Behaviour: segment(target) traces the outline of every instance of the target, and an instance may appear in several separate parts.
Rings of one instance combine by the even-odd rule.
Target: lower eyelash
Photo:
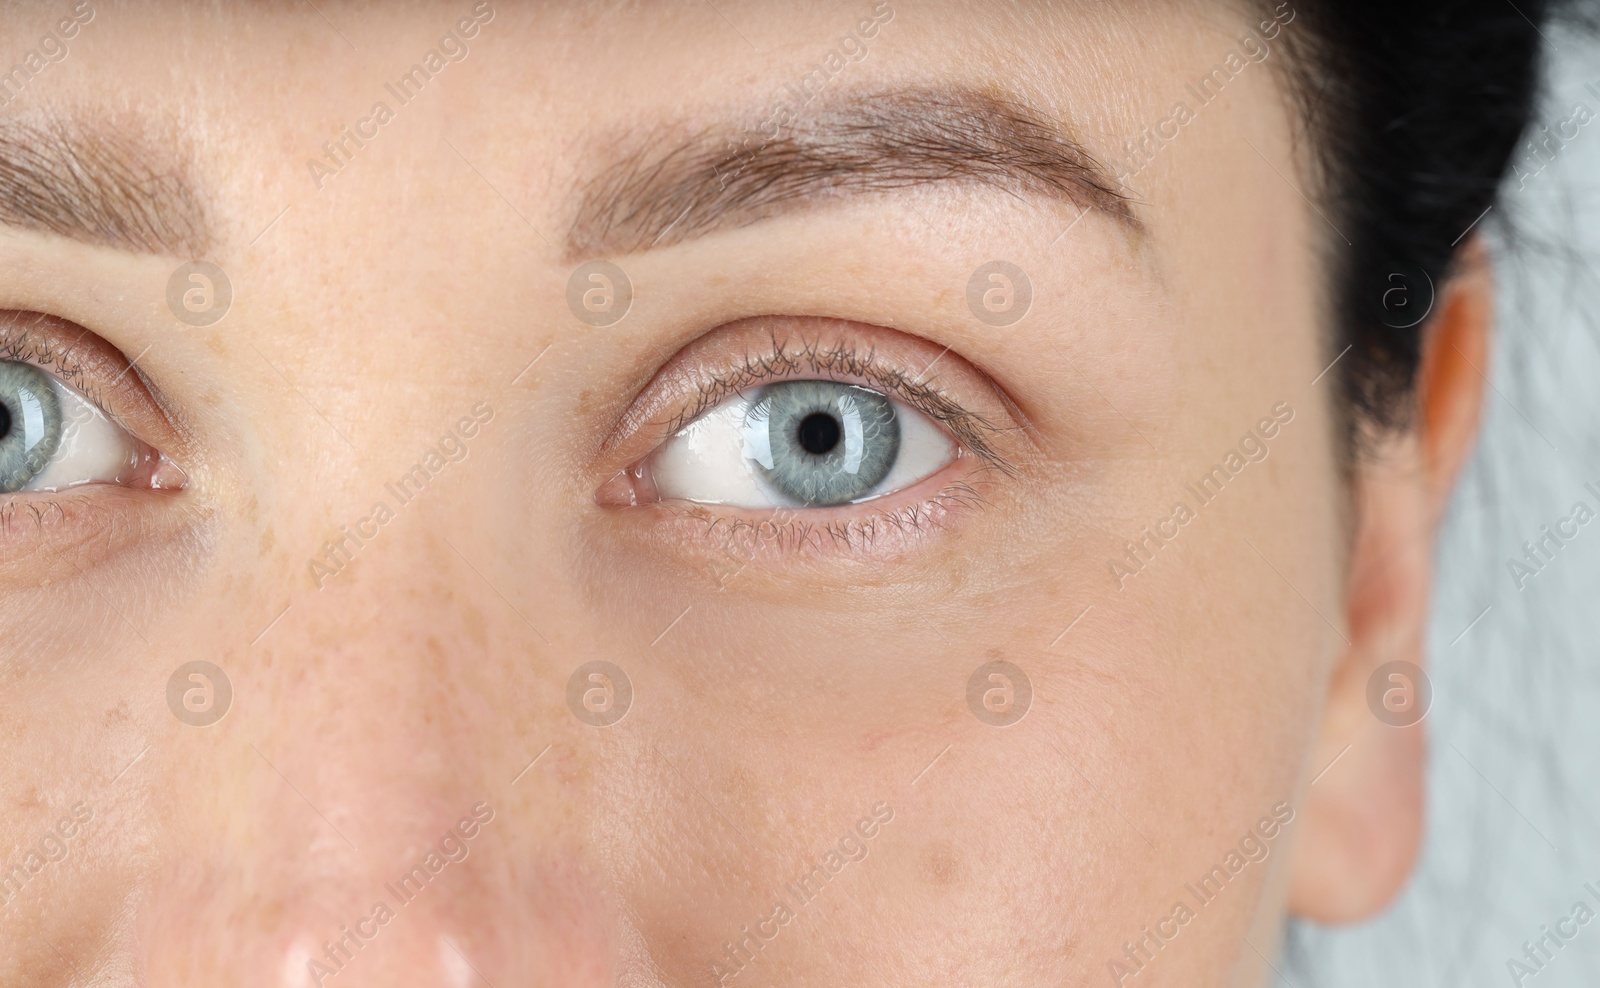
[[[837,548],[850,550],[872,548],[880,537],[909,538],[937,528],[948,512],[964,507],[978,507],[987,503],[980,493],[967,482],[953,482],[924,502],[876,512],[867,518],[842,520],[823,526],[823,530]]]
[[[820,553],[871,549],[884,539],[906,541],[939,527],[951,511],[984,507],[988,502],[973,484],[965,480],[950,482],[934,494],[914,503],[891,508],[869,509],[867,514],[827,521],[803,517],[796,508],[773,513],[772,518],[752,519],[714,515],[706,505],[663,502],[663,507],[681,517],[698,519],[707,522],[702,533],[735,566],[754,562],[763,551]]]
[[[123,538],[124,533],[117,532],[116,502],[134,502],[134,498],[151,494],[170,497],[176,493],[163,491],[131,492],[106,484],[82,485],[72,493],[19,492],[0,496],[0,559],[11,561],[35,549],[44,548],[57,555],[68,552],[89,535],[112,540]],[[103,524],[82,524],[103,515]]]
[[[67,519],[68,513],[61,500],[12,495],[0,495],[0,530],[6,537],[29,536],[46,532],[52,524],[59,525]]]

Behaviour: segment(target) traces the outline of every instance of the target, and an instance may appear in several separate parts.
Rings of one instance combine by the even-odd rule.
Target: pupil
[[[815,455],[824,455],[836,447],[841,437],[841,428],[836,418],[826,413],[816,412],[805,417],[799,424],[798,437],[801,446],[809,453]]]
[[[4,440],[9,436],[11,429],[12,419],[8,408],[2,403],[0,403],[0,440]]]

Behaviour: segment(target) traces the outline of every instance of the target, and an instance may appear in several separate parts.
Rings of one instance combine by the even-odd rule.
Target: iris
[[[766,449],[755,459],[766,481],[780,493],[806,506],[826,506],[847,503],[869,494],[889,473],[899,455],[901,431],[891,400],[864,387],[827,381],[784,381],[762,388],[748,416],[749,429],[765,440]]]
[[[0,360],[0,493],[10,493],[22,489],[49,463],[59,447],[63,436],[63,415],[57,395],[47,375],[30,364]]]

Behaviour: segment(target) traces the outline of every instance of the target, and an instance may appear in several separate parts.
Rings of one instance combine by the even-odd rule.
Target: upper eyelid
[[[169,404],[128,355],[85,326],[47,313],[8,310],[0,312],[0,359],[33,364],[78,392],[115,424],[169,456],[187,444],[186,433],[174,423]]]

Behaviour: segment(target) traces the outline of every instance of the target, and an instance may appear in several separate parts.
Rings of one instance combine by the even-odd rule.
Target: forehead
[[[1157,14],[1104,3],[1026,4],[979,10],[964,4],[891,0],[844,0],[790,4],[420,3],[399,7],[351,4],[248,4],[192,10],[178,4],[96,4],[68,38],[60,11],[6,10],[9,33],[34,47],[18,51],[20,62],[41,66],[0,113],[39,121],[116,113],[125,132],[148,128],[179,157],[193,155],[214,161],[251,154],[267,166],[282,160],[309,172],[311,160],[382,134],[386,143],[440,142],[407,118],[456,120],[514,138],[531,178],[568,193],[616,151],[657,135],[683,137],[717,124],[747,136],[814,119],[844,94],[954,86],[1023,103],[1076,137],[1110,166],[1137,152],[1125,144],[1169,116],[1188,79],[1225,55],[1250,18],[1218,8],[1165,3]],[[1264,70],[1249,88],[1260,92],[1277,84]],[[226,185],[228,168],[213,164],[210,184]]]

